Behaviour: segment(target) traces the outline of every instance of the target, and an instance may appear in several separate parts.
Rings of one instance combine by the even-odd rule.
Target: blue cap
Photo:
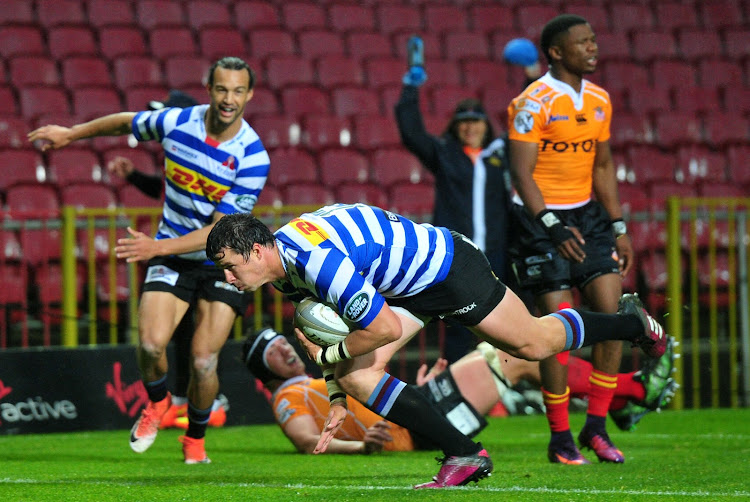
[[[523,38],[516,38],[509,41],[505,46],[503,50],[503,57],[506,62],[523,66],[530,66],[538,61],[538,52],[534,44],[529,39]]]

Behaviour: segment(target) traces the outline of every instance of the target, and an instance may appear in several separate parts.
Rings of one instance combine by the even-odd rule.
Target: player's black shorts
[[[506,287],[494,274],[488,261],[484,254],[476,245],[463,235],[452,231],[454,245],[454,255],[449,272],[445,280],[413,296],[405,298],[392,298],[386,299],[389,305],[402,307],[415,314],[433,317],[450,318],[466,326],[476,326],[498,305],[505,295]]]
[[[196,299],[200,298],[210,301],[218,301],[226,304],[233,308],[238,315],[244,315],[252,297],[237,289],[226,282],[224,272],[216,266],[194,261],[171,257],[157,257],[149,260],[142,291],[159,291],[171,293],[185,302],[192,304]]]
[[[528,213],[523,206],[513,204],[512,211],[514,234],[510,251],[512,267],[520,286],[529,290],[536,295],[554,291],[565,290],[575,287],[581,288],[597,277],[611,273],[620,273],[610,216],[601,204],[594,200],[581,207],[568,210],[553,210],[565,225],[578,228],[585,241],[584,250],[586,257],[583,263],[574,263],[560,256],[544,229]]]

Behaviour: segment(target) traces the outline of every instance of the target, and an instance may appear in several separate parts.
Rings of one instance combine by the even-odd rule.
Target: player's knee
[[[153,359],[157,359],[161,358],[165,351],[165,347],[161,344],[156,343],[149,339],[145,339],[140,342],[139,348],[140,352],[148,358]]]
[[[218,360],[218,353],[211,353],[207,354],[193,354],[193,375],[199,379],[201,379],[216,372]]]
[[[531,343],[519,348],[517,351],[517,357],[530,361],[540,361],[552,355],[549,348],[539,343]]]

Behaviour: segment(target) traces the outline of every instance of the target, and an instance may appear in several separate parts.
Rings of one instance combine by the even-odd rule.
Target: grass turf
[[[671,411],[646,416],[634,433],[621,432],[610,424],[610,436],[627,457],[625,465],[595,464],[584,466],[553,465],[546,461],[547,431],[544,416],[490,419],[490,425],[479,438],[492,456],[496,468],[492,476],[475,485],[436,492],[412,490],[411,485],[427,481],[437,472],[436,452],[387,453],[369,456],[322,455],[314,457],[297,454],[276,426],[248,426],[208,430],[207,451],[214,463],[207,465],[183,465],[178,438],[180,431],[163,430],[150,450],[141,455],[133,453],[127,445],[128,431],[113,431],[0,437],[0,501],[73,500],[77,501],[246,500],[273,501],[322,500],[417,501],[421,500],[618,501],[750,500],[750,409],[693,411]],[[585,416],[577,414],[570,417],[574,432],[580,429]],[[584,452],[590,460],[596,461],[592,452]]]

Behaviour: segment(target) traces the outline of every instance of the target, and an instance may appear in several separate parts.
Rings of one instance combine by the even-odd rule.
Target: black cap
[[[484,108],[480,101],[474,98],[467,98],[458,103],[454,112],[451,122],[456,122],[464,120],[488,120],[488,117]]]
[[[179,90],[174,89],[169,91],[168,98],[164,101],[157,101],[159,100],[150,101],[147,105],[148,110],[159,110],[170,107],[182,108],[186,108],[200,104],[193,97]]]
[[[254,335],[248,336],[243,345],[243,360],[247,368],[251,371],[253,375],[264,383],[264,384],[271,380],[278,379],[283,380],[282,377],[272,372],[268,366],[266,360],[266,350],[278,337],[285,338],[270,328],[266,328]]]

